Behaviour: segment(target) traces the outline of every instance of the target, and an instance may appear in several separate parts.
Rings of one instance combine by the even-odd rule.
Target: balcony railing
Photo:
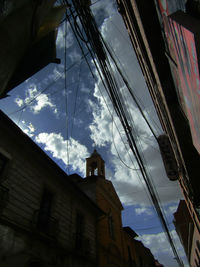
[[[58,235],[59,227],[59,221],[53,217],[51,216],[47,216],[44,214],[42,214],[40,210],[36,210],[33,215],[32,222],[32,224],[33,228],[39,232],[44,234],[52,238],[54,238]]]
[[[8,203],[9,195],[9,189],[2,185],[0,185],[0,212],[4,207],[5,209],[6,204]]]
[[[74,233],[73,236],[74,249],[80,254],[87,255],[90,253],[91,249],[90,245],[90,241],[87,237],[86,239],[82,234]]]

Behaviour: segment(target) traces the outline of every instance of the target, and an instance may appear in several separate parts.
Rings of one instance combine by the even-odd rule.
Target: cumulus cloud
[[[44,149],[52,153],[53,157],[62,160],[65,165],[68,166],[68,162],[72,167],[75,172],[76,171],[78,170],[83,175],[85,175],[85,160],[89,155],[87,148],[76,140],[72,138],[70,138],[67,142],[60,133],[41,133],[35,138],[36,142],[37,142],[44,145]]]
[[[109,1],[105,0],[97,1],[93,0],[95,1],[92,1],[91,9],[94,15],[97,22],[101,24],[107,18],[111,17],[111,16],[116,14],[115,8],[113,7],[117,4],[113,1]]]
[[[49,107],[53,112],[53,113],[57,114],[57,109],[55,104],[53,104],[51,100],[47,94],[43,93],[39,93],[36,85],[32,83],[26,91],[26,96],[24,100],[23,99],[18,97],[15,99],[15,103],[20,107],[28,105],[30,109],[34,114],[38,114],[41,110],[47,107]]]
[[[136,208],[135,209],[135,213],[138,215],[140,215],[145,213],[145,215],[152,215],[153,214],[151,209],[148,208],[143,206],[144,207]]]
[[[113,107],[98,75],[96,73],[97,79],[94,88],[94,98],[97,98],[95,102],[88,101],[89,106],[93,116],[93,121],[89,127],[91,134],[90,136],[97,146],[106,148],[111,151],[111,155],[109,164],[113,166],[109,168],[109,174],[106,174],[108,179],[112,181],[119,196],[123,204],[132,206],[136,215],[145,217],[152,216],[152,204],[148,195],[146,187],[133,154],[129,147],[125,133],[113,109]],[[130,95],[127,90],[121,82],[119,82],[120,93],[130,117],[130,124],[137,143],[144,158],[144,163],[150,176],[150,178],[158,193],[159,198],[165,207],[167,217],[174,212],[177,201],[182,197],[178,183],[169,181],[166,175],[160,154],[157,142],[156,141],[135,105]],[[125,28],[118,16],[113,16],[112,19],[107,19],[101,22],[101,31],[104,38],[117,56],[118,63],[142,107],[144,106],[143,111],[147,117],[151,122],[155,132],[157,135],[162,134],[157,117],[143,77],[138,64],[136,63],[136,59]],[[141,239],[152,251],[155,256],[166,266],[174,267],[178,266],[176,260],[173,259],[173,255],[168,242],[164,233],[157,233],[159,234],[142,235]],[[181,256],[184,256],[183,250],[175,231],[171,231]],[[113,73],[117,74],[115,68]],[[116,80],[120,81],[119,76]]]
[[[111,179],[114,184],[122,202],[126,205],[131,203],[135,205],[139,203],[148,206],[150,205],[149,198],[145,189],[145,185],[133,153],[130,149],[125,133],[115,113],[111,102],[102,84],[100,77],[96,73],[97,81],[95,84],[93,96],[97,101],[88,101],[89,106],[93,116],[93,121],[89,127],[91,133],[90,137],[98,147],[107,147],[111,152],[112,156],[110,162],[113,166],[111,176],[106,178]],[[139,148],[152,183],[155,184],[160,198],[164,203],[175,202],[182,196],[179,187],[178,183],[169,181],[165,173],[158,146],[156,141],[138,110],[130,94],[120,78],[117,74],[115,68],[112,69],[119,84],[120,99],[122,99],[128,115],[129,122],[131,129]],[[150,97],[140,69],[138,64],[136,64],[136,59],[125,28],[118,16],[112,16],[112,18],[104,20],[101,26],[101,31],[104,38],[110,46],[117,56],[118,63],[129,83],[136,97],[145,109],[142,111],[147,115],[148,119],[153,116],[156,121],[155,110],[152,111],[152,102]],[[157,135],[162,133],[157,121],[152,123],[154,130]]]
[[[24,132],[30,137],[32,138],[33,137],[35,132],[35,128],[31,122],[28,123],[24,120],[23,119],[20,125],[19,125],[20,127],[23,131]]]
[[[137,239],[141,240],[147,247],[151,249],[151,251],[153,254],[164,266],[177,267],[178,265],[175,259],[168,241],[165,233],[163,232],[159,232],[161,233],[153,234],[148,234],[140,236]],[[186,259],[185,254],[183,250],[178,236],[177,235],[175,230],[172,230],[170,233],[174,241],[176,249],[180,257],[183,258],[185,267],[189,267],[189,266]]]
[[[69,24],[67,21],[67,26],[64,25],[64,23],[58,28],[58,32],[57,36],[56,45],[58,49],[63,49],[65,45],[65,41],[64,39],[66,35],[66,48],[70,48],[73,45],[74,41],[73,35]]]
[[[87,114],[92,114],[93,121],[88,126],[88,119],[78,118],[78,114],[74,121],[74,125],[81,125],[90,129],[89,142],[95,143],[96,147],[108,152],[103,155],[110,154],[105,160],[106,166],[106,178],[112,181],[121,200],[124,205],[131,205],[135,210],[134,214],[136,218],[148,216],[147,218],[152,215],[151,204],[147,195],[147,191],[136,161],[130,148],[124,131],[115,113],[111,102],[107,94],[98,75],[96,73],[97,81],[92,89],[91,87],[92,81],[88,79],[88,73],[84,77],[84,84],[80,84],[80,93],[84,96],[81,100],[84,104]],[[102,0],[91,6],[101,28],[103,36],[116,55],[118,62],[132,89],[145,108],[144,111],[148,118],[150,118],[153,126],[157,134],[162,133],[161,131],[152,120],[152,116],[156,121],[155,111],[147,90],[146,85],[139,67],[136,63],[136,59],[125,28],[120,17],[115,12],[113,1]],[[136,136],[136,140],[145,158],[145,164],[162,202],[168,206],[165,209],[167,215],[173,213],[178,199],[182,196],[177,182],[170,182],[166,176],[160,155],[158,145],[138,111],[128,92],[118,76],[120,92],[131,118],[132,130]],[[34,138],[39,144],[43,145],[45,150],[50,152],[54,158],[61,160],[67,167],[68,161],[73,170],[85,175],[85,158],[89,156],[87,148],[78,141],[72,138],[68,140],[64,139],[62,135],[53,131],[49,133],[44,130]],[[153,252],[164,265],[172,267],[175,262],[164,233],[150,235],[142,235],[142,240]],[[47,94],[42,94],[35,99],[30,107],[31,111],[35,114],[46,108],[51,109],[54,113],[58,112],[56,106]],[[67,55],[72,62],[79,61],[81,56],[73,45],[75,45],[71,31],[67,23],[67,48],[70,48],[70,53]],[[20,108],[38,94],[37,86],[31,85],[26,92],[26,97],[24,100],[18,97],[14,100]],[[52,79],[56,79],[63,76],[63,65],[54,67],[53,73],[46,78],[46,84]],[[64,24],[58,30],[57,46],[59,50],[64,47]],[[72,82],[77,82],[77,73],[73,73],[69,75]],[[29,126],[26,131],[29,129],[29,134],[34,134]],[[67,94],[74,92],[71,87]],[[168,264],[169,257],[172,261]],[[116,75],[116,69],[112,70]],[[161,260],[161,253],[164,255]],[[134,221],[133,217],[130,221]]]
[[[173,203],[172,205],[164,207],[166,214],[171,215],[173,215],[177,210],[179,203],[180,202],[175,202],[177,203]]]
[[[98,81],[95,85],[94,92],[95,102],[89,101],[88,102],[90,109],[93,115],[93,121],[89,127],[91,134],[90,136],[97,146],[102,147],[108,146],[112,154],[112,156],[110,160],[114,168],[111,177],[106,177],[112,180],[119,195],[123,203],[126,204],[130,203],[135,204],[140,203],[149,205],[149,197],[146,196],[145,184],[144,183],[136,161],[128,144],[126,136],[117,116],[113,110],[112,104],[102,85],[101,81],[98,76]],[[161,160],[158,146],[156,142],[134,104],[134,103],[130,96],[123,86],[120,89],[123,97],[125,98],[124,102],[134,122],[133,134],[136,136],[136,140],[145,159],[147,168],[151,175],[153,183],[157,185],[158,191],[161,196],[162,201],[174,201],[181,196],[180,191],[176,182],[172,184],[166,176],[163,165]]]
[[[69,55],[68,55],[70,59],[72,62],[72,63],[77,62],[79,62],[80,61],[82,56],[81,55],[81,54],[76,51],[78,50],[73,50],[72,53],[71,51]]]
[[[84,93],[89,94],[91,90],[90,88],[86,87],[84,83],[82,83],[80,89],[81,92]]]
[[[22,107],[24,103],[24,102],[21,98],[17,97],[18,98],[14,98],[16,99],[14,100],[16,104],[20,107]]]

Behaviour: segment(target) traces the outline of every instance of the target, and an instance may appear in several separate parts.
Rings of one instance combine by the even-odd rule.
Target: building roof
[[[104,162],[104,161],[101,156],[97,151],[95,148],[93,152],[90,156],[91,157],[86,158],[88,159],[92,157],[96,157],[94,158],[98,157],[101,158],[103,162]]]
[[[123,230],[129,235],[133,238],[137,237],[139,235],[137,233],[128,226],[124,227],[123,226]]]
[[[9,117],[0,110],[0,119],[1,123],[0,125],[0,129],[4,128],[9,131],[10,134],[15,136],[15,140],[20,142],[21,141],[28,147],[29,147],[31,152],[33,153],[33,152],[37,153],[39,159],[44,161],[49,165],[58,173],[60,178],[60,182],[62,182],[64,186],[69,187],[77,191],[80,197],[84,198],[90,207],[94,208],[98,213],[103,214],[103,211],[98,207],[94,201],[93,201],[78,187],[73,179],[69,179],[69,176],[40,148],[36,143],[32,141],[32,139],[25,134]]]

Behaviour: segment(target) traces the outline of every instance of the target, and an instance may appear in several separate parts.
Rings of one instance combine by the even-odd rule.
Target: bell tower
[[[97,152],[95,148],[94,151],[89,158],[86,158],[86,177],[94,175],[99,176],[101,176],[105,178],[105,166],[104,161],[101,157]]]

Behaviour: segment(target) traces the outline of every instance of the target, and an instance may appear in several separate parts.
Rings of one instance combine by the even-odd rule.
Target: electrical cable
[[[107,46],[99,32],[95,24],[95,22],[92,16],[87,8],[79,5],[78,6],[77,2],[72,1],[87,36],[90,43],[91,47],[95,54],[107,87],[106,90],[112,102],[116,112],[120,120],[128,139],[129,145],[136,159],[141,171],[144,180],[147,187],[153,203],[156,210],[162,226],[167,236],[172,249],[175,256],[180,266],[182,266],[182,263],[179,257],[170,234],[170,233],[161,209],[155,194],[153,186],[149,178],[145,167],[139,150],[135,140],[132,133],[128,119],[126,116],[125,107],[123,101],[120,96],[120,93],[117,86],[116,82],[109,72],[109,63],[104,47],[105,47],[113,61],[115,61]],[[132,91],[127,81],[121,72],[121,71],[116,63],[117,69],[121,75],[123,80],[146,122],[153,134],[156,139],[156,136],[151,126],[145,116],[141,108],[138,104]]]
[[[63,77],[58,77],[58,78],[52,81],[52,83],[51,83],[46,87],[42,90],[36,95],[32,98],[24,105],[20,108],[8,114],[8,116],[10,116],[16,113],[20,112],[20,111],[25,109],[32,104],[33,101],[37,99],[40,95],[46,91],[60,79]],[[79,60],[75,62],[70,66],[67,68],[66,72],[68,72],[70,70],[81,61],[88,55],[89,55],[89,52],[88,52],[81,56],[80,60]]]
[[[66,117],[66,133],[67,151],[67,172],[69,175],[69,128],[68,111],[68,100],[67,83],[67,74],[66,76],[67,70],[67,52],[66,54],[67,46],[66,38],[67,36],[67,20],[65,20],[64,27],[63,37],[64,39],[64,89],[65,99]]]
[[[82,63],[82,61],[80,64],[78,76],[78,83],[76,87],[75,97],[75,101],[73,114],[72,119],[71,134],[70,136],[72,137],[74,124],[74,120],[76,111],[77,100],[78,92],[80,84],[81,71]]]
[[[129,170],[130,169],[134,171],[138,170],[140,169],[134,169],[127,165],[122,159],[118,151],[114,140],[113,129],[113,123],[114,119],[112,115],[112,136],[113,144],[117,153],[117,155],[119,159],[122,163],[125,167],[126,166]],[[117,128],[118,132],[119,132],[119,131]]]
[[[107,78],[106,75],[108,74],[107,71],[107,66],[105,66],[105,70],[106,70],[104,74],[104,77],[106,77],[107,86],[109,87],[110,85],[110,74]],[[93,61],[101,78],[103,84],[106,90],[107,88],[103,79],[101,75],[101,73],[98,68],[97,64],[96,63],[94,58]],[[112,87],[115,83],[114,84],[112,80]],[[100,66],[101,65],[101,61],[99,61]],[[120,100],[119,96],[118,98],[118,102]],[[120,111],[120,109],[116,109],[118,110],[119,113]],[[92,52],[91,54],[92,58],[93,58]],[[102,72],[104,72],[104,69],[102,69]],[[109,94],[109,92],[107,89],[107,93]],[[123,122],[122,123],[123,125]]]
[[[123,74],[119,68],[117,63],[116,62],[116,61],[112,55],[112,54],[108,46],[105,42],[103,38],[101,37],[102,40],[110,56],[115,64],[115,65],[123,80],[125,84],[129,91],[129,92],[137,106],[144,119],[152,133],[156,140],[157,140],[157,137],[152,127],[148,121],[145,115],[136,98],[132,91],[132,89],[130,87],[128,82]]]
[[[20,111],[25,109],[27,106],[31,105],[33,101],[37,99],[37,97],[38,97],[47,90],[54,84],[57,83],[55,82],[61,78],[62,77],[60,77],[56,79],[45,88],[39,92],[36,96],[29,100],[27,103],[17,110],[14,111],[8,114],[8,116],[10,116]]]

